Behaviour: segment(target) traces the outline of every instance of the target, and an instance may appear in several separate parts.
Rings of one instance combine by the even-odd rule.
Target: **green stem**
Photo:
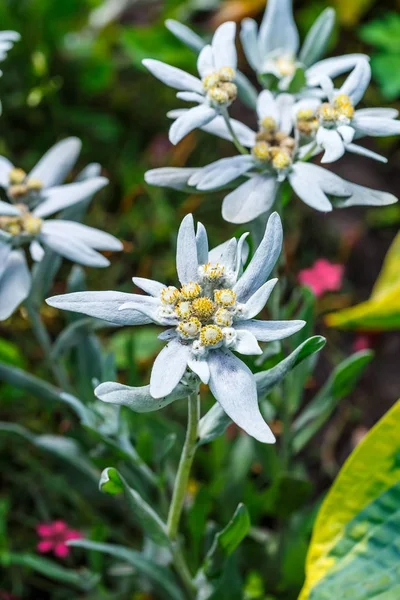
[[[232,137],[232,140],[236,148],[241,154],[245,155],[249,154],[247,149],[241,144],[232,126],[230,119],[229,114],[226,108],[222,110],[221,109],[221,113],[227,126],[228,130]]]
[[[196,588],[194,584],[189,570],[181,550],[178,539],[179,524],[180,522],[191,469],[195,455],[200,411],[199,395],[197,391],[188,397],[188,422],[186,436],[177,474],[167,522],[167,531],[173,547],[173,555],[175,567],[183,582],[190,598],[195,598],[196,594]]]
[[[54,360],[51,355],[52,351],[52,346],[50,337],[46,328],[42,321],[38,310],[30,303],[26,303],[25,305],[32,327],[34,334],[44,353],[46,358],[46,362],[53,375],[55,380],[62,390],[67,391],[70,389],[67,375],[63,367]]]

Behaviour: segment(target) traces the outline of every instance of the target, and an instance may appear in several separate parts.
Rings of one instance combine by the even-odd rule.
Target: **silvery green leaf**
[[[299,45],[299,36],[294,19],[292,5],[292,0],[269,0],[259,31],[259,44],[261,56],[265,60],[266,56],[271,53],[278,50],[283,54],[287,54],[292,56],[296,56]]]
[[[44,299],[48,294],[54,279],[61,265],[62,260],[61,256],[48,249],[47,249],[44,256],[40,262],[35,264],[32,269],[32,285],[29,300],[34,306],[40,306]]]
[[[335,10],[332,8],[326,8],[320,15],[314,23],[307,35],[299,55],[299,60],[307,67],[309,67],[315,63],[324,55],[334,27],[335,21]]]
[[[387,158],[362,146],[352,143],[346,145],[346,151],[378,161],[386,164],[388,162]]]
[[[280,340],[284,339],[296,333],[305,326],[305,322],[301,320],[275,321],[264,321],[252,319],[248,321],[239,321],[235,323],[235,329],[239,331],[243,330],[252,333],[258,341],[265,342]]]
[[[180,382],[186,370],[190,354],[190,348],[176,339],[172,339],[161,351],[157,356],[153,364],[150,380],[150,392],[154,399],[160,399],[170,395]]]
[[[271,209],[275,201],[279,184],[276,177],[262,174],[258,174],[251,176],[248,180],[241,184],[224,198],[222,206],[222,216],[226,221],[237,224],[247,223],[254,220]]]
[[[169,138],[172,144],[176,145],[188,134],[195,129],[200,128],[214,119],[217,113],[215,109],[204,103],[190,109],[175,120],[173,124],[171,125],[169,133]]]
[[[224,411],[217,401],[212,407],[200,420],[198,430],[198,445],[204,445],[212,441],[223,434],[227,428],[232,422],[231,420]]]
[[[357,110],[351,124],[359,135],[365,135],[377,137],[399,135],[400,133],[400,121],[384,117],[359,115]]]
[[[247,60],[255,72],[259,72],[262,64],[262,58],[259,47],[258,40],[258,26],[254,19],[246,18],[242,21],[241,28],[240,37]]]
[[[178,233],[177,242],[176,261],[178,278],[182,285],[186,284],[192,281],[197,281],[198,277],[198,266],[197,247],[193,216],[189,213],[182,221]]]
[[[89,540],[74,540],[70,542],[68,546],[82,548],[92,551],[98,551],[123,561],[133,566],[141,574],[147,577],[157,585],[167,595],[166,597],[171,600],[184,600],[184,597],[177,584],[175,578],[168,569],[155,564],[153,560],[148,560],[144,555],[137,551],[128,549],[122,546],[93,542]]]
[[[5,265],[0,273],[0,321],[8,318],[28,296],[31,288],[31,277],[23,250],[13,250],[8,254]]]
[[[78,416],[82,424],[91,427],[94,425],[94,416],[91,410],[86,407],[78,398],[68,393],[61,391],[56,387],[18,368],[0,363],[0,380],[25,391],[43,400],[50,402],[61,402],[67,404]]]
[[[0,200],[0,215],[9,216],[16,216],[20,215],[20,209],[15,206],[14,205],[4,201]]]
[[[141,497],[137,492],[130,487],[124,477],[114,468],[107,468],[102,472],[99,484],[100,491],[113,495],[123,493],[133,515],[138,524],[147,536],[157,544],[163,546],[169,546],[170,542],[165,525],[157,514]]]
[[[316,336],[308,339],[299,346],[287,357],[272,368],[255,374],[255,377],[257,385],[257,391],[259,398],[263,398],[276,385],[282,381],[289,371],[290,371],[313,354],[318,352],[325,346],[326,340],[320,336]]]
[[[355,184],[349,183],[352,194],[347,198],[339,198],[337,197],[332,199],[335,207],[342,208],[359,205],[374,206],[384,206],[393,204],[397,202],[398,198],[387,192],[376,190]]]
[[[193,32],[190,28],[175,20],[171,19],[167,19],[165,22],[166,27],[174,36],[191,49],[196,52],[200,52],[205,45],[204,40],[200,36]]]
[[[152,59],[144,59],[143,64],[154,76],[165,84],[176,89],[184,91],[192,91],[203,95],[203,88],[201,80],[189,74],[182,70],[166,64],[160,61]]]
[[[193,175],[200,169],[196,168],[186,168],[164,167],[150,170],[145,173],[145,181],[150,185],[164,187],[166,187],[180,191],[193,192],[193,188],[188,185],[188,181],[192,175]]]
[[[152,412],[163,408],[176,400],[186,398],[194,391],[187,386],[179,383],[170,395],[156,400],[150,394],[150,386],[136,387],[132,387],[114,382],[106,382],[99,385],[94,391],[95,395],[103,402],[126,406],[135,412],[142,413]]]
[[[371,79],[371,68],[368,60],[360,60],[340,88],[340,94],[344,94],[348,96],[354,106],[358,104],[363,97]]]
[[[42,218],[46,217],[74,204],[84,200],[98,191],[108,184],[108,180],[103,177],[96,177],[91,179],[79,182],[57,186],[47,189],[42,193],[43,199],[37,207],[33,210],[33,214],[38,217]]]
[[[349,54],[347,55],[328,58],[320,61],[311,66],[306,72],[307,83],[310,87],[319,86],[322,78],[327,77],[333,79],[355,67],[360,60],[369,60],[368,56],[364,54]]]

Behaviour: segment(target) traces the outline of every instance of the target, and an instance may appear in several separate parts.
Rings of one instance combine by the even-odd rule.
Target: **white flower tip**
[[[61,306],[62,304],[62,296],[53,296],[48,298],[44,300],[49,306],[57,308]]]

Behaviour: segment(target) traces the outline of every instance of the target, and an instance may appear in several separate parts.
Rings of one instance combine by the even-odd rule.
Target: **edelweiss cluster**
[[[224,96],[223,108],[213,115],[209,113],[200,118],[196,109],[181,109],[172,111],[167,115],[175,120],[170,131],[170,140],[175,143],[184,137],[174,135],[179,123],[185,123],[185,128],[179,127],[181,135],[198,128],[233,142],[241,155],[216,161],[202,168],[189,169],[169,168],[150,170],[145,177],[149,184],[187,191],[209,191],[229,188],[234,189],[223,199],[222,214],[225,220],[235,223],[246,223],[271,210],[279,192],[280,184],[287,178],[298,197],[311,207],[326,212],[335,207],[358,205],[386,205],[398,201],[393,195],[353,184],[309,162],[313,158],[322,153],[321,164],[337,161],[347,151],[385,162],[385,158],[354,142],[362,137],[396,135],[400,134],[400,122],[394,109],[356,109],[370,82],[371,74],[368,56],[356,54],[320,60],[326,49],[334,24],[335,12],[327,8],[316,21],[299,51],[299,35],[294,21],[291,0],[269,0],[260,30],[254,20],[244,19],[240,36],[249,63],[256,73],[259,84],[265,89],[259,92],[242,73],[232,71],[229,85],[235,84],[243,101],[258,113],[259,130],[255,132],[241,122],[230,118],[227,109],[236,94]],[[198,64],[203,65],[205,56],[210,54],[210,46],[204,46],[203,40],[188,28],[169,20],[166,25],[179,39],[199,53]],[[234,23],[225,23],[217,29],[214,38],[226,56],[235,56]],[[178,87],[178,70],[164,65],[154,70],[145,62],[154,75],[171,87]],[[336,90],[332,79],[351,70],[341,89]],[[177,95],[188,102],[197,100],[191,94]],[[217,82],[219,77],[211,73],[211,80]],[[189,77],[187,73],[181,72],[181,79]]]

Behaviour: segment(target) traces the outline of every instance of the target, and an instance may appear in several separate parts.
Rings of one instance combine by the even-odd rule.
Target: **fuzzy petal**
[[[166,286],[160,282],[143,278],[137,277],[133,277],[132,280],[135,285],[144,291],[148,294],[154,297],[159,297],[162,291]]]
[[[219,188],[233,181],[254,167],[254,161],[251,155],[241,155],[237,156],[221,159],[209,165],[196,175],[190,178],[189,185],[196,185],[196,188],[203,191]]]
[[[201,78],[205,77],[214,71],[215,71],[214,57],[212,48],[210,45],[206,45],[201,51],[198,57],[197,64],[197,68]]]
[[[294,166],[289,176],[289,181],[295,192],[301,200],[313,208],[327,213],[333,209],[327,195],[343,197],[347,197],[351,195],[351,188],[350,184],[328,170],[311,163],[298,162]]]
[[[277,278],[268,281],[257,290],[249,299],[245,304],[243,310],[241,314],[241,319],[251,319],[260,313],[265,306],[278,280]]]
[[[123,247],[122,243],[115,237],[107,233],[80,223],[71,221],[54,219],[43,222],[42,232],[52,235],[60,235],[75,240],[81,241],[91,248],[98,250],[121,251]]]
[[[178,277],[182,285],[191,282],[197,281],[198,277],[198,263],[196,237],[193,217],[190,213],[183,220],[178,231],[176,261]]]
[[[7,319],[27,297],[29,295],[31,284],[31,277],[25,257],[24,252],[20,250],[15,250],[8,253],[7,261],[0,277],[0,321]]]
[[[262,59],[259,49],[258,42],[258,25],[254,19],[246,18],[242,21],[241,27],[240,38],[248,62],[255,72],[257,72],[261,69]]]
[[[43,218],[55,213],[67,207],[75,204],[88,198],[108,184],[108,180],[103,177],[97,177],[80,182],[53,187],[43,192],[43,201],[34,209],[33,214],[38,217]]]
[[[351,153],[370,158],[379,162],[385,163],[389,162],[387,158],[364,147],[356,144],[351,143],[346,146],[346,150]]]
[[[254,175],[247,181],[240,186],[225,197],[222,206],[222,214],[224,219],[229,222],[239,224],[246,223],[255,219],[262,214],[270,210],[275,200],[278,185],[277,180],[274,176],[258,175]]]
[[[110,291],[103,292],[78,292],[54,296],[46,299],[46,303],[55,308],[83,314],[110,322],[119,325],[138,325],[152,323],[151,319],[144,315],[138,311],[119,311],[120,306],[127,302],[136,300],[138,296],[134,294]]]
[[[169,132],[169,138],[172,144],[176,145],[189,133],[195,129],[200,128],[214,119],[216,115],[216,110],[213,108],[205,104],[200,105],[190,109],[183,115],[176,120],[172,125]]]
[[[204,96],[194,92],[185,92],[181,91],[176,94],[176,97],[186,102],[195,102],[201,104],[204,100]]]
[[[354,184],[349,184],[353,193],[347,199],[335,199],[335,206],[342,208],[350,206],[364,205],[371,206],[384,206],[396,203],[398,200],[395,196],[389,193]]]
[[[44,256],[45,252],[45,251],[42,246],[37,240],[33,240],[30,245],[29,248],[31,256],[33,261],[37,262],[41,262]]]
[[[203,88],[201,80],[191,75],[180,69],[171,66],[157,60],[149,59],[143,60],[143,64],[154,76],[165,84],[176,89],[184,91],[192,91],[203,95]]]
[[[279,113],[279,118],[278,122],[280,130],[287,134],[290,134],[293,128],[293,120],[292,116],[293,108],[295,100],[294,96],[290,94],[282,93],[277,96],[276,101]]]
[[[163,408],[176,400],[186,398],[191,391],[185,386],[180,384],[174,389],[172,393],[165,397],[156,400],[150,394],[150,385],[142,387],[132,387],[113,382],[106,382],[99,385],[94,391],[96,397],[104,402],[113,404],[126,406],[135,412],[140,413],[152,412]]]
[[[337,130],[346,145],[351,143],[352,142],[355,135],[355,131],[353,127],[348,125],[342,125],[337,128]]]
[[[372,117],[376,117],[388,119],[397,119],[399,115],[399,110],[392,108],[381,108],[368,108],[358,109],[355,114],[355,118],[358,117],[365,117],[367,116]]]
[[[47,188],[60,185],[64,181],[76,162],[79,156],[81,150],[82,144],[79,138],[75,137],[69,137],[56,144],[46,152],[29,174],[29,177],[39,179],[43,184],[44,188]]]
[[[292,0],[269,0],[267,6],[260,28],[259,35],[259,44],[260,52],[264,58],[268,54],[276,50],[295,56],[297,53],[299,45],[299,36],[293,15],[292,4]]]
[[[238,426],[251,436],[263,443],[275,443],[275,438],[262,416],[259,409],[257,395],[257,391],[254,377],[249,368],[238,358],[228,351],[216,350],[210,352],[208,361],[210,369],[210,390],[225,412]]]
[[[197,226],[196,239],[197,250],[198,260],[199,265],[206,264],[208,262],[209,248],[207,232],[203,224],[198,222]]]
[[[283,233],[281,219],[276,211],[269,217],[265,233],[261,242],[247,268],[236,284],[233,289],[236,293],[239,302],[246,302],[265,282],[272,271],[278,258],[282,248]]]
[[[0,241],[0,278],[7,264],[7,260],[12,250],[12,248],[11,244]]]
[[[263,120],[264,118],[269,117],[275,120],[278,125],[281,117],[280,116],[277,104],[274,95],[268,90],[264,90],[258,95],[257,106],[257,113],[259,120]]]
[[[110,264],[108,259],[88,246],[83,242],[78,239],[69,237],[65,235],[60,235],[59,233],[47,232],[43,228],[39,238],[42,243],[47,246],[60,255],[78,264],[95,267],[106,267]]]
[[[230,67],[236,70],[237,66],[237,54],[235,45],[236,23],[232,21],[228,21],[218,27],[212,39],[212,48],[215,66],[218,69],[225,67]]]
[[[389,118],[368,116],[359,115],[357,111],[351,125],[356,129],[358,134],[379,137],[396,135],[400,135],[400,121]]]
[[[280,321],[267,321],[251,320],[249,321],[243,321],[235,323],[235,329],[239,331],[243,330],[251,332],[255,337],[258,340],[262,342],[270,342],[284,339],[292,335],[297,332],[305,326],[305,321],[298,320]]]
[[[166,187],[180,191],[188,187],[188,181],[190,177],[200,171],[202,169],[192,168],[184,168],[164,167],[166,168],[161,168],[150,170],[145,173],[145,181],[150,185],[164,187]]]
[[[7,202],[3,201],[0,200],[0,215],[5,216],[16,216],[20,215],[21,211],[15,206]]]
[[[244,355],[261,355],[263,352],[259,345],[255,336],[251,332],[243,330],[239,330],[237,333],[236,339],[232,349],[237,352]]]
[[[188,361],[188,366],[199,378],[203,384],[208,385],[210,377],[210,372],[207,360],[199,358],[199,359],[194,358],[190,357]]]
[[[348,77],[340,89],[340,94],[344,94],[348,96],[355,107],[363,97],[371,79],[371,68],[368,60],[360,60]]]
[[[150,392],[154,399],[162,398],[172,393],[184,375],[188,362],[190,350],[189,346],[184,345],[179,340],[175,339],[169,342],[158,355],[153,365],[150,381]]]
[[[321,160],[321,163],[329,163],[334,162],[338,160],[344,155],[345,151],[345,146],[342,138],[339,133],[335,130],[326,129],[325,127],[319,127],[316,138],[317,143],[323,148],[324,148],[325,152]]]
[[[311,67],[306,71],[307,83],[309,87],[318,86],[320,83],[321,77],[326,76],[332,79],[352,69],[361,61],[368,60],[368,56],[363,54],[350,54],[337,57],[332,57],[318,62]]]

